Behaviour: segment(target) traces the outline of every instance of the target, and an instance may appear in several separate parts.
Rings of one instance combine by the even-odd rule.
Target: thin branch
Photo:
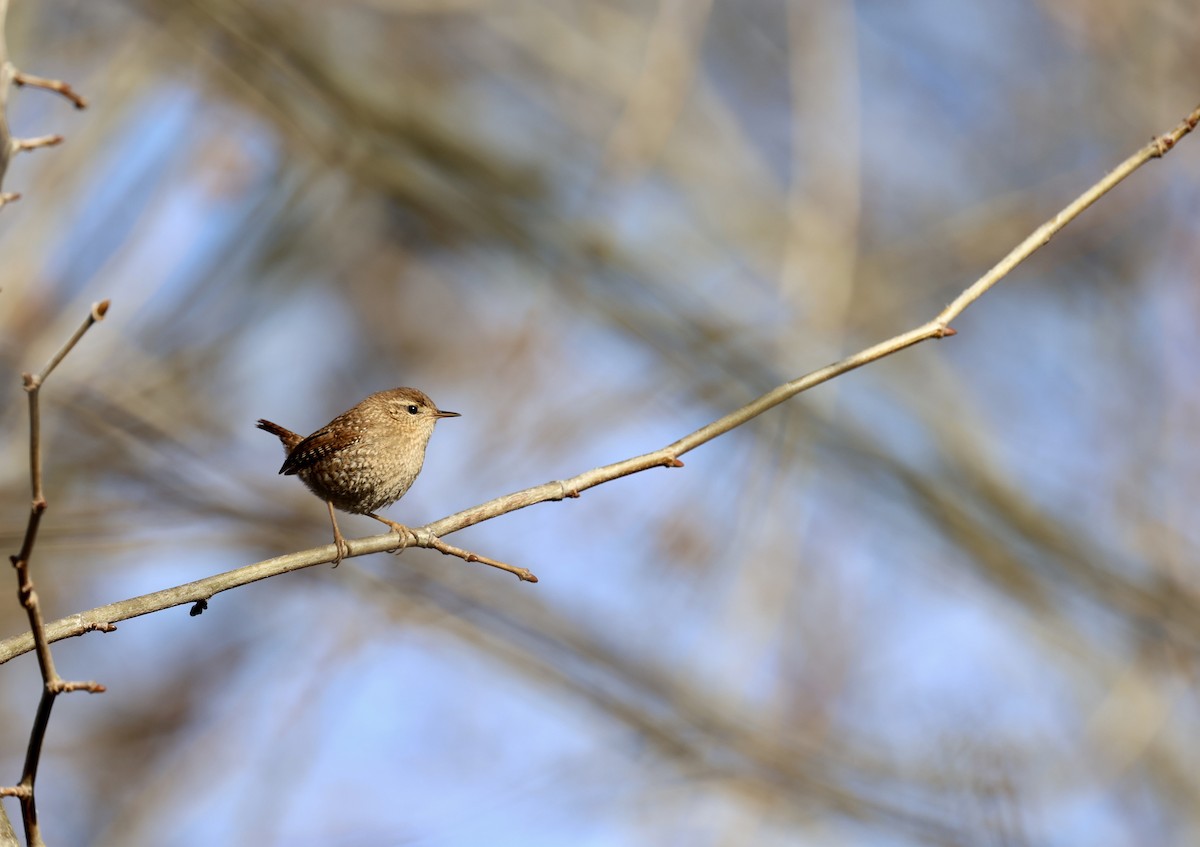
[[[0,184],[2,184],[10,161],[16,153],[57,145],[63,141],[62,135],[48,135],[27,139],[17,139],[12,136],[8,123],[7,110],[9,93],[13,85],[34,87],[52,91],[71,101],[77,109],[87,108],[87,101],[65,82],[25,73],[17,69],[9,58],[6,36],[6,28],[9,0],[0,0]],[[0,193],[0,208],[20,198],[18,193]]]
[[[103,686],[93,682],[80,683],[63,681],[55,670],[36,592],[30,575],[29,564],[42,515],[46,507],[42,486],[38,396],[40,385],[91,324],[102,318],[108,304],[106,300],[92,309],[88,320],[37,377],[24,376],[30,404],[30,473],[33,496],[30,516],[20,552],[11,558],[17,577],[19,598],[29,617],[31,639],[36,647],[43,680],[43,691],[29,740],[21,783],[13,790],[20,798],[27,845],[42,845],[34,795],[34,782],[53,703],[59,693],[72,690],[103,691]],[[0,185],[5,177],[9,163],[15,154],[62,143],[62,135],[49,135],[27,139],[14,139],[9,128],[7,110],[9,93],[12,85],[37,87],[53,91],[68,99],[79,109],[86,108],[86,101],[66,83],[20,72],[9,60],[6,31],[9,0],[0,0]],[[0,808],[0,844],[15,843],[15,835],[6,814]],[[0,208],[20,199],[20,193],[0,191]],[[0,793],[11,793],[1,788]]]
[[[412,530],[416,546],[424,547],[436,550],[446,555],[458,557],[468,563],[477,562],[516,575],[520,580],[535,583],[539,581],[536,575],[527,569],[515,566],[449,545],[438,537],[423,529]]]
[[[9,4],[9,0],[0,0],[0,64],[7,64],[9,60],[8,58],[7,43],[5,35],[5,31]],[[0,97],[7,97],[7,90]]]
[[[23,139],[14,139],[12,142],[14,152],[25,152],[44,147],[55,146],[60,144],[64,141],[64,137],[58,133],[49,135]]]
[[[62,81],[40,77],[35,75],[17,71],[14,76],[13,81],[17,86],[27,86],[36,87],[52,91],[59,94],[72,102],[76,108],[81,110],[87,108],[87,102],[85,98],[74,91],[70,85]]]
[[[29,399],[31,512],[20,551],[10,558],[17,575],[19,601],[27,612],[30,629],[29,635],[36,653],[43,681],[43,689],[28,743],[22,778],[17,786],[0,790],[0,794],[10,794],[20,798],[27,843],[31,847],[42,843],[38,822],[34,790],[37,771],[53,705],[59,694],[71,691],[103,692],[105,687],[95,682],[74,682],[63,680],[56,671],[38,597],[31,577],[30,563],[42,516],[47,508],[43,487],[42,454],[40,431],[40,389],[49,375],[75,346],[89,328],[106,314],[109,304],[107,300],[93,305],[84,321],[38,374],[23,374],[24,387]]]
[[[949,324],[988,290],[1035,252],[1097,200],[1151,159],[1160,158],[1200,123],[1199,105],[1171,131],[1150,141],[1032,233],[983,276],[966,289],[931,321],[774,389],[741,408],[657,451],[589,471],[567,480],[554,482],[501,497],[430,524],[425,528],[441,536],[535,503],[577,496],[584,490],[611,480],[657,466],[679,467],[678,457],[745,423],[799,393],[855,369],[932,338],[941,338],[956,334]]]
[[[1151,159],[1160,158],[1168,152],[1200,123],[1200,107],[1197,107],[1172,130],[1153,139],[1102,178],[1051,219],[1040,226],[982,277],[957,297],[935,320],[944,327],[999,281],[1106,193]]]
[[[469,563],[478,562],[515,575],[521,580],[534,583],[538,582],[538,578],[528,569],[515,566],[449,545],[436,536],[424,529],[414,529],[387,519],[375,514],[368,515],[391,526],[402,541],[392,552],[399,553],[408,547],[420,547],[437,550],[443,554],[460,558]],[[330,505],[331,516],[333,507]]]
[[[6,35],[6,25],[9,0],[0,0],[0,184],[2,184],[9,163],[15,151],[14,144],[8,124],[7,115],[7,105],[10,88],[17,71],[8,58]],[[10,196],[9,202],[17,197]]]
[[[551,482],[509,494],[412,530],[418,546],[442,549],[437,542],[442,536],[537,503],[574,497],[591,487],[655,467],[682,468],[679,457],[743,424],[805,390],[927,340],[955,335],[950,322],[1099,198],[1152,158],[1161,157],[1200,123],[1200,105],[1173,130],[1152,140],[1029,236],[929,322],[778,387],[725,416],[656,451],[588,471],[565,480]],[[50,642],[95,630],[112,631],[116,622],[182,605],[197,604],[201,607],[215,594],[290,571],[333,561],[338,551],[332,544],[267,560],[176,587],[117,602],[55,621],[45,628]],[[348,541],[350,557],[400,549],[411,542],[392,533]],[[0,640],[0,665],[34,648],[30,634]]]
[[[92,326],[104,318],[110,306],[110,300],[103,300],[92,305],[88,316],[76,331],[33,379],[36,385],[40,385],[61,362]]]

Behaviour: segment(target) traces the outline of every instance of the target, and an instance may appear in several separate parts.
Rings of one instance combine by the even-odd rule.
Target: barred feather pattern
[[[312,492],[342,511],[357,514],[369,514],[395,502],[407,492],[422,469],[427,446],[437,420],[458,413],[440,411],[428,396],[416,389],[399,388],[373,394],[306,438],[269,421],[260,420],[257,427],[278,436],[288,455],[279,471],[283,475],[297,475]]]

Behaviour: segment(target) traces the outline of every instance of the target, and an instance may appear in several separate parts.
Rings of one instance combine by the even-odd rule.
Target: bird
[[[374,393],[306,438],[265,418],[257,420],[257,427],[278,437],[287,455],[278,474],[298,476],[311,492],[326,502],[331,520],[336,548],[335,568],[350,552],[339,528],[334,510],[371,517],[385,524],[404,537],[411,530],[375,513],[380,509],[394,503],[407,492],[422,469],[428,443],[438,419],[461,416],[456,412],[440,410],[427,394],[415,388],[401,387]]]

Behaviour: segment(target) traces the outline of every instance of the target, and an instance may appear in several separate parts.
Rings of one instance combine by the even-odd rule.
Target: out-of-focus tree
[[[21,67],[69,79],[92,103],[83,115],[17,91],[8,106],[14,133],[64,133],[63,147],[12,164],[3,185],[24,199],[0,211],[0,402],[3,541],[16,550],[29,506],[21,372],[39,365],[96,299],[112,298],[110,317],[62,367],[43,402],[49,500],[36,563],[42,603],[51,618],[329,541],[323,506],[293,480],[276,476],[279,445],[253,428],[259,416],[308,432],[376,389],[413,384],[464,416],[436,433],[421,480],[389,516],[417,524],[510,491],[655,448],[790,378],[928,319],[998,257],[1123,157],[1195,107],[1199,30],[1186,0],[953,4],[438,0],[14,2],[7,41]],[[539,586],[420,550],[309,569],[218,596],[198,619],[176,609],[55,646],[64,673],[100,679],[110,692],[56,706],[37,791],[48,844],[84,844],[1193,844],[1200,835],[1196,496],[1198,155],[1192,138],[1099,203],[955,324],[959,337],[905,352],[825,385],[689,455],[686,468],[640,475],[475,527],[454,541],[538,572]],[[17,776],[39,687],[31,657],[2,666],[0,765]],[[26,627],[13,600],[0,606],[5,637]],[[347,535],[376,534],[372,521],[344,520]]]

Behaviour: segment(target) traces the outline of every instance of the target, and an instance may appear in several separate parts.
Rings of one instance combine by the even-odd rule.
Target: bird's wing
[[[327,426],[306,437],[289,453],[278,473],[291,476],[309,468],[331,453],[346,446],[346,438],[344,428],[338,436],[333,427]]]

